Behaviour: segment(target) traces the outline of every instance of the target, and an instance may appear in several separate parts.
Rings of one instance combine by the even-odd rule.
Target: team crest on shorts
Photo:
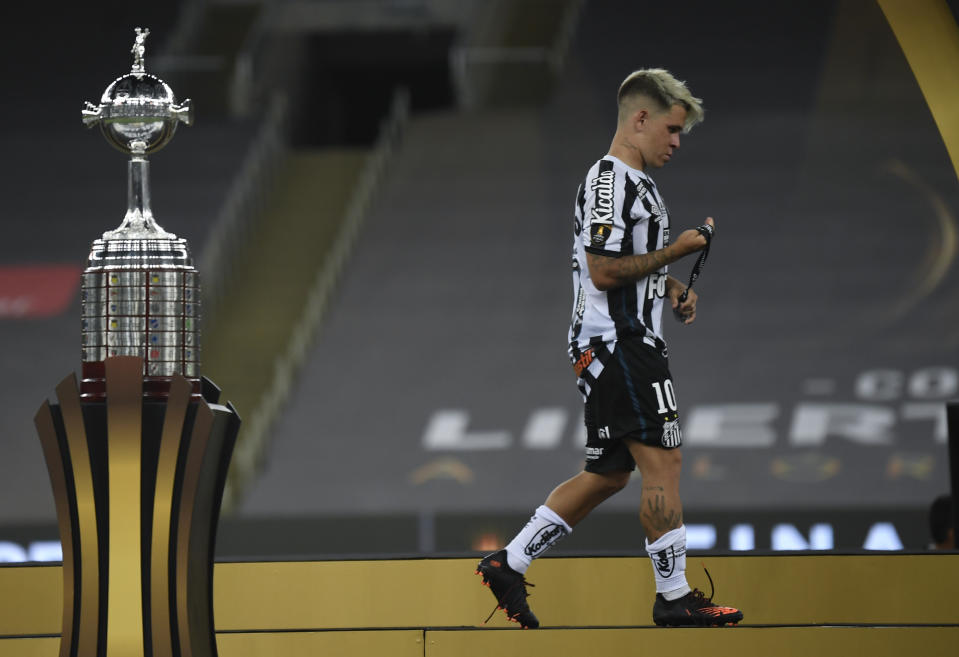
[[[670,421],[664,423],[661,443],[663,447],[672,448],[680,446],[682,442],[682,434],[678,419]]]

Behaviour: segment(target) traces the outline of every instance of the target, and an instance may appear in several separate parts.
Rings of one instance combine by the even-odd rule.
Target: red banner
[[[0,267],[0,319],[28,319],[50,317],[64,313],[79,290],[82,267],[74,265],[21,265]]]

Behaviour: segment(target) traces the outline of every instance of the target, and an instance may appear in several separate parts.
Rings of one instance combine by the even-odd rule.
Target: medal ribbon
[[[697,279],[699,278],[709,253],[711,240],[713,236],[714,230],[713,225],[705,224],[698,227],[696,230],[706,238],[706,245],[700,254],[692,270],[687,288],[680,296],[679,301],[681,303],[685,302],[688,297],[688,293]]]

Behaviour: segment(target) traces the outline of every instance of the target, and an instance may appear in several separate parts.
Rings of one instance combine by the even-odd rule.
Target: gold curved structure
[[[53,489],[63,551],[63,607],[60,657],[213,657],[217,654],[213,622],[212,591],[213,547],[224,483],[240,421],[232,406],[217,404],[218,390],[207,381],[205,399],[191,398],[192,382],[176,376],[166,401],[143,398],[143,360],[138,357],[115,357],[106,359],[106,402],[81,402],[75,375],[67,376],[56,388],[59,404],[44,403],[34,417]]]
[[[932,114],[953,164],[955,172],[959,177],[959,123],[956,119],[956,108],[959,103],[959,78],[955,75],[959,64],[959,29],[946,0],[876,0],[900,45]]]
[[[80,606],[81,610],[92,610],[97,608],[99,597],[99,575],[100,555],[96,521],[96,512],[91,461],[80,401],[76,375],[70,374],[56,388],[66,433],[76,494],[77,514],[80,550],[79,555],[79,577],[82,584]],[[77,628],[78,654],[92,654],[97,638],[95,624],[85,623],[81,620]]]

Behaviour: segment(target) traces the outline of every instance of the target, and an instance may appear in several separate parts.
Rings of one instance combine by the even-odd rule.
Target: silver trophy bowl
[[[189,99],[181,106],[176,105],[172,90],[163,80],[146,73],[131,73],[120,77],[110,84],[103,93],[99,107],[89,105],[84,115],[84,122],[98,122],[102,132],[109,143],[126,154],[140,152],[147,154],[160,150],[168,143],[174,134],[178,123],[182,121],[188,125],[192,124],[192,109]]]
[[[99,124],[102,132],[109,143],[126,154],[142,155],[152,153],[164,147],[171,140],[179,121],[191,125],[193,121],[192,103],[189,99],[177,106],[171,87],[161,79],[145,72],[144,56],[145,52],[145,41],[150,31],[136,28],[136,40],[131,52],[135,55],[131,72],[116,79],[104,90],[99,107],[87,101],[82,112],[83,123],[88,127]]]

